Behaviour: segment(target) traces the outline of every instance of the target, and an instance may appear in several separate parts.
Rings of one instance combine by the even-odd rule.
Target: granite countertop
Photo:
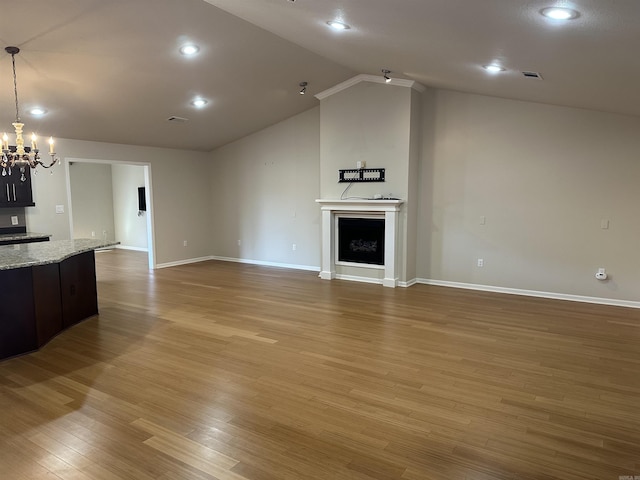
[[[19,241],[29,239],[36,239],[49,238],[52,236],[51,234],[28,232],[30,233],[18,233],[0,234],[0,241]]]
[[[58,240],[46,242],[26,243],[0,246],[0,270],[5,270],[49,264],[58,263],[67,258],[80,253],[113,246],[119,244],[119,242],[93,239],[76,239],[74,240]]]

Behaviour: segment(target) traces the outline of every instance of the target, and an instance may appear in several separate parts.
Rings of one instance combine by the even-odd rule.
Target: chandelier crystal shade
[[[37,138],[34,132],[31,137],[31,146],[25,146],[24,142],[23,133],[24,124],[20,121],[16,71],[15,64],[15,55],[19,53],[20,48],[11,46],[4,49],[12,58],[14,90],[16,113],[15,122],[12,124],[15,132],[15,145],[9,145],[9,137],[5,132],[2,136],[1,141],[2,154],[0,158],[0,165],[2,168],[1,176],[12,175],[12,169],[18,168],[21,176],[21,181],[26,181],[25,172],[27,167],[37,172],[36,167],[50,168],[60,162],[54,150],[54,142],[52,136],[49,140],[49,154],[51,161],[47,164],[41,161],[40,152],[37,143]]]

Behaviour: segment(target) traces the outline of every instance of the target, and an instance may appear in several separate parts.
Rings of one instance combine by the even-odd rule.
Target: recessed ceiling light
[[[494,64],[490,64],[488,65],[484,65],[483,67],[487,72],[492,73],[497,73],[505,71],[505,68],[499,65]]]
[[[187,44],[182,46],[179,50],[181,54],[186,56],[190,56],[194,55],[198,53],[200,48],[196,45],[192,44]]]
[[[38,116],[44,115],[47,111],[46,109],[39,107],[33,107],[29,112],[31,115]]]
[[[335,30],[343,31],[341,30],[347,30],[351,28],[350,26],[344,23],[337,21],[326,21],[327,25],[328,25]]]
[[[568,20],[577,18],[579,16],[579,12],[575,10],[567,8],[559,7],[549,7],[541,10],[540,13],[544,16],[551,19],[556,20]]]
[[[197,108],[201,108],[205,106],[209,102],[205,99],[201,98],[197,98],[191,101],[191,105],[192,105]]]

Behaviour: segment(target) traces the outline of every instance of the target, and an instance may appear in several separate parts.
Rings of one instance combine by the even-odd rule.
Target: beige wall
[[[0,208],[0,227],[23,227],[26,225],[25,212],[25,207],[17,207],[15,208]],[[18,225],[12,225],[11,220],[12,215],[18,217]]]
[[[418,276],[427,279],[636,301],[640,300],[640,258],[637,247],[640,236],[640,189],[637,184],[640,177],[640,118],[438,90],[424,97],[425,112],[424,153],[421,175],[422,196],[418,238],[419,252]],[[610,274],[610,281],[600,282],[593,277],[599,267],[605,267]],[[602,219],[611,221],[608,229],[601,229]],[[478,257],[484,259],[484,268],[476,267]],[[486,216],[486,225],[480,225],[480,216]]]
[[[339,199],[348,183],[338,183],[340,169],[350,169],[357,168],[356,161],[366,161],[367,168],[385,168],[385,183],[355,183],[350,189],[347,196],[372,198],[376,193],[407,199],[410,147],[410,129],[412,88],[395,86],[364,81],[323,99],[320,112],[320,128],[321,196],[326,199]]]
[[[344,197],[371,198],[378,194],[400,198],[405,201],[399,216],[397,247],[398,277],[400,282],[406,282],[416,277],[416,227],[418,191],[417,174],[420,157],[420,93],[410,87],[363,81],[320,100],[320,154],[321,194],[323,199],[340,199],[349,183],[338,183],[340,169],[357,169],[357,161],[366,161],[367,168],[385,168],[385,182],[353,183]],[[336,265],[336,274],[378,279],[382,273],[371,269]]]
[[[397,89],[401,98],[389,98],[388,118],[394,118],[392,103],[421,102],[419,110],[421,131],[411,131],[409,158],[419,151],[419,162],[408,162],[409,184],[418,179],[419,193],[413,226],[409,209],[407,231],[408,242],[415,241],[417,253],[415,264],[406,256],[408,282],[412,273],[420,280],[633,301],[640,301],[640,260],[635,250],[640,236],[640,189],[635,185],[639,176],[640,122],[639,118],[433,89],[410,98],[403,95],[408,89]],[[328,151],[317,143],[317,130],[339,128],[323,120],[318,108],[222,148],[212,154],[213,208],[225,202],[225,213],[216,213],[214,255],[319,266],[319,232],[315,185],[309,183],[310,193],[291,192],[285,183],[280,190],[284,204],[306,205],[307,216],[297,215],[297,228],[313,232],[312,251],[307,251],[304,263],[286,256],[280,244],[288,244],[273,233],[272,220],[280,233],[288,231],[287,221],[276,218],[258,204],[272,205],[271,191],[281,163],[300,157],[310,175],[320,174],[322,197],[338,199],[344,187],[337,183],[337,169],[354,167],[356,159],[366,159],[369,166],[386,166],[391,183],[396,176],[393,162],[387,162],[388,155],[365,149],[358,154],[354,139],[359,138],[366,147],[374,144],[361,126],[367,117],[382,129],[385,125],[377,108],[365,115],[349,112],[352,99],[340,97],[342,92],[327,99],[336,99],[348,123],[341,125],[345,146]],[[258,251],[255,246],[237,247],[237,238],[244,233],[249,239],[274,239],[274,246]],[[379,191],[375,184],[353,187],[349,195],[370,196]],[[608,282],[599,282],[593,277],[598,267],[605,267],[611,276]],[[293,138],[316,139],[299,145],[299,151],[292,155],[290,145]],[[386,86],[367,83],[358,95],[366,98],[372,88]],[[406,195],[403,185],[394,186],[388,191]],[[318,170],[316,163],[320,153],[327,162]],[[601,219],[610,220],[609,230],[600,229]],[[403,120],[387,122],[392,130]],[[481,269],[475,265],[479,257],[486,263]],[[480,216],[486,217],[485,225],[480,225]]]
[[[144,166],[113,164],[112,169],[112,179],[114,219],[116,238],[120,243],[120,247],[144,250],[148,249],[147,228],[147,218],[148,212],[138,212],[138,187],[145,187]]]
[[[208,218],[213,220],[214,228],[210,244],[210,251],[214,256],[304,267],[318,267],[320,263],[320,212],[314,199],[319,198],[319,115],[317,107],[214,151],[211,155],[211,198],[205,213]],[[296,251],[291,247],[296,243]]]
[[[207,153],[60,139],[55,146],[64,158],[74,159],[147,164],[151,166],[151,174],[154,211],[156,262],[162,264],[205,257],[211,254],[211,221],[207,211],[210,201],[209,157]],[[28,230],[53,234],[53,239],[68,239],[70,234],[67,199],[67,181],[63,164],[55,169],[53,175],[44,171],[33,177],[35,206],[26,209]],[[65,214],[55,214],[55,205],[65,205]],[[183,248],[183,240],[188,240],[188,246]]]
[[[69,167],[69,176],[73,216],[73,238],[97,238],[112,241],[116,239],[115,232],[112,181],[111,165],[105,164],[72,162]]]
[[[640,175],[640,118],[430,89],[421,95],[422,131],[410,134],[411,156],[420,151],[415,274],[419,279],[640,302],[640,259],[636,251],[640,232],[640,188],[636,185]],[[144,162],[151,164],[158,263],[179,262],[213,255],[269,263],[317,267],[320,263],[320,212],[314,200],[320,197],[320,108],[315,108],[208,154],[77,141],[61,141],[59,150],[69,157]],[[55,215],[55,204],[67,205],[64,169],[51,176],[44,172],[34,178],[34,198],[38,206],[26,209],[28,230],[55,234],[53,238],[69,238],[67,215]],[[322,173],[323,196],[337,198],[344,188],[337,181],[337,170],[356,162],[354,145]],[[373,166],[389,157],[367,149],[361,158]],[[356,118],[350,118],[353,129],[345,133],[369,143]],[[598,267],[605,267],[611,276],[606,283],[593,278]],[[406,195],[395,183],[386,193]],[[414,178],[415,162],[407,164],[410,181]],[[387,117],[372,111],[380,119],[395,119],[392,106]],[[401,94],[400,102],[406,104],[416,100]],[[600,229],[602,219],[610,220],[609,229]],[[369,195],[378,192],[363,190],[349,193]],[[394,182],[394,167],[384,164]],[[486,263],[481,269],[475,265],[479,257]],[[389,128],[395,129],[398,123],[389,120]],[[407,257],[408,275],[413,262]],[[411,237],[410,221],[406,230]]]

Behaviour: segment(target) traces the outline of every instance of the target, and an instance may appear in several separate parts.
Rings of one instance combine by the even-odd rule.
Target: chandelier
[[[20,172],[22,182],[26,181],[25,172],[27,167],[34,170],[34,173],[37,173],[36,167],[50,168],[60,162],[54,151],[54,142],[52,136],[49,140],[49,155],[52,161],[48,164],[41,162],[40,151],[37,145],[37,138],[34,132],[32,135],[30,147],[24,145],[23,132],[24,124],[20,122],[15,61],[15,56],[21,50],[17,47],[9,46],[4,49],[12,58],[14,88],[16,115],[16,119],[13,125],[15,132],[15,145],[9,145],[9,137],[5,132],[1,139],[2,154],[0,158],[0,165],[2,168],[2,176],[12,175],[12,169],[17,167]]]

